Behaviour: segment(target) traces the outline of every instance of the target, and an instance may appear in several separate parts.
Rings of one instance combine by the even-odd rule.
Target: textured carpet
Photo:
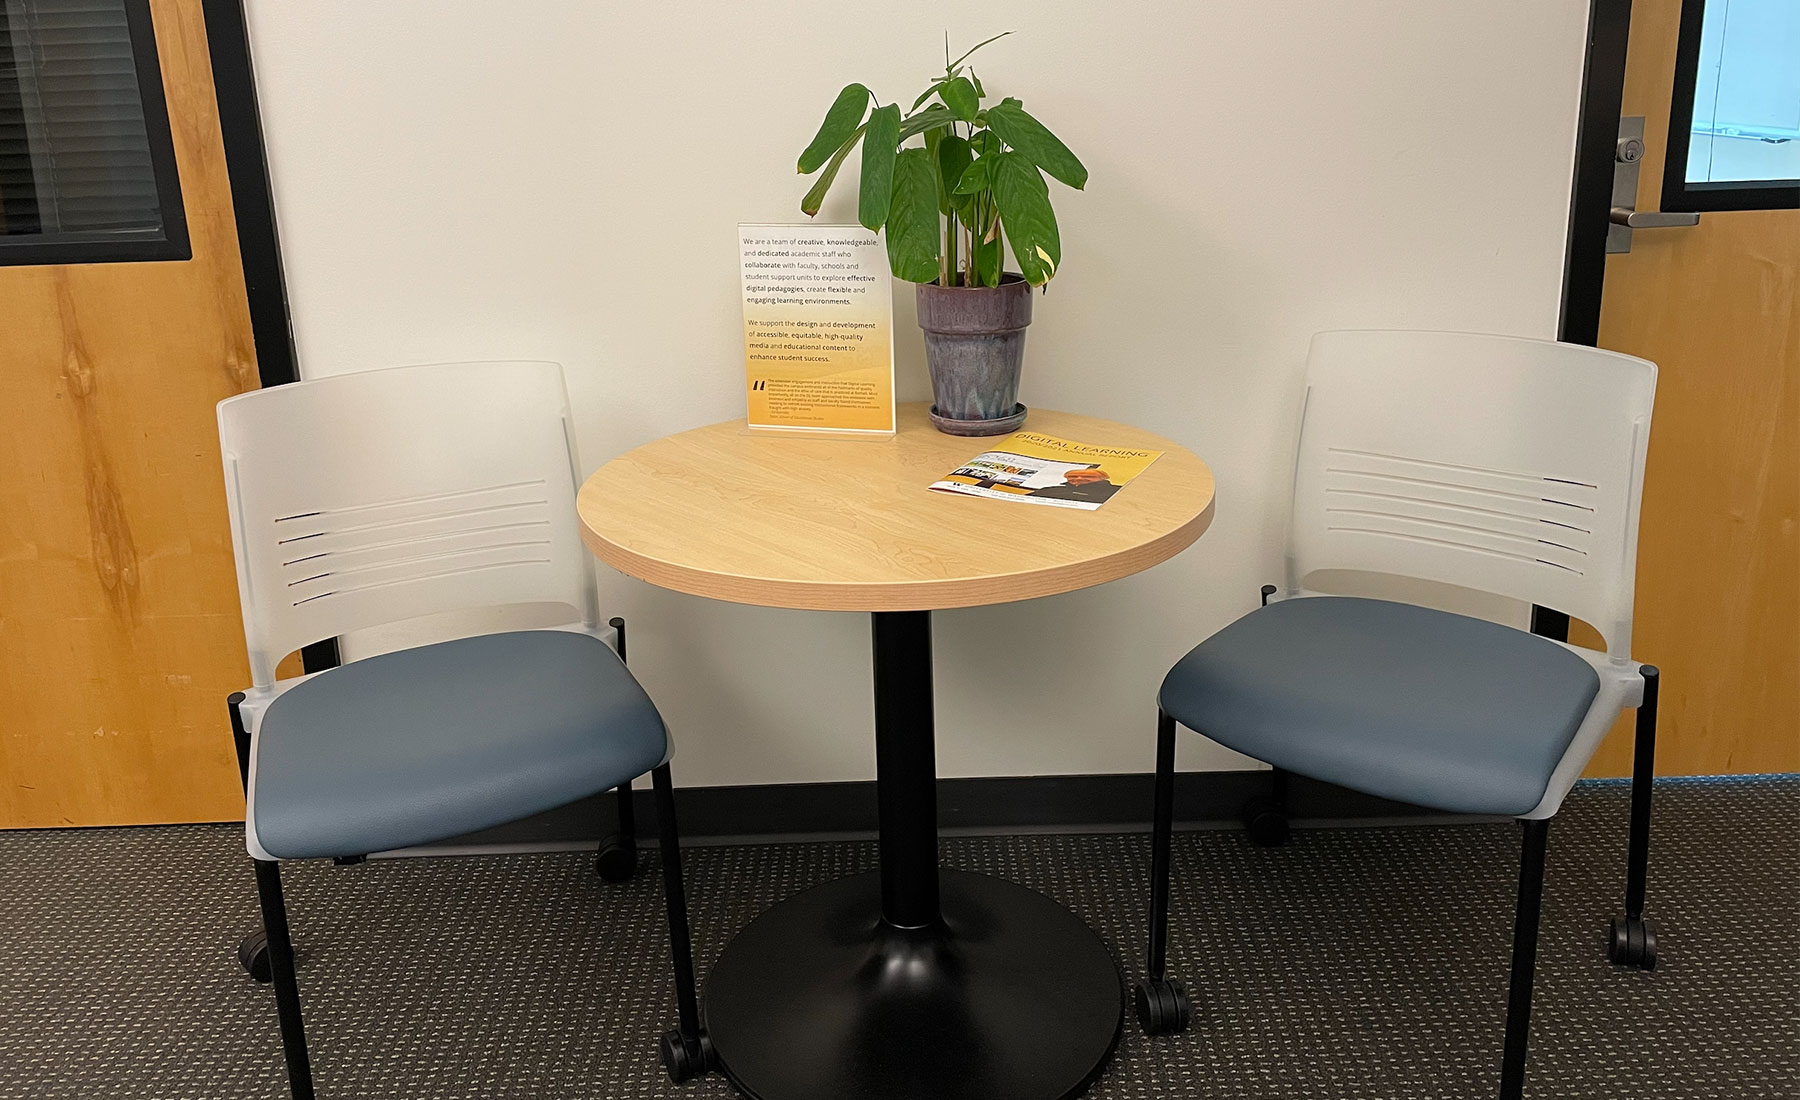
[[[1234,831],[1177,835],[1170,968],[1198,994],[1195,1025],[1181,1037],[1147,1040],[1129,1023],[1117,1056],[1089,1095],[1099,1100],[1166,1098],[1486,1098],[1496,1091],[1519,829],[1510,824],[1302,830],[1285,849],[1256,850]],[[653,1038],[674,1019],[657,874],[614,887],[595,879],[584,856],[555,854],[292,866],[286,872],[314,1063],[321,1098],[722,1098],[732,1093],[717,1077],[679,1088],[662,1077]],[[1660,783],[1652,855],[1650,912],[1662,924],[1662,966],[1652,974],[1617,971],[1603,960],[1603,924],[1621,903],[1627,786],[1583,784],[1552,828],[1528,1095],[1540,1098],[1800,1098],[1800,953],[1792,933],[1800,903],[1800,779]],[[215,826],[0,833],[0,1098],[227,1100],[286,1096],[271,994],[240,973],[232,949],[256,918],[252,877],[238,828]],[[1064,902],[1108,940],[1128,978],[1141,973],[1148,855],[1144,836],[1039,836],[945,840],[947,864],[1015,879]],[[689,887],[701,973],[735,931],[766,906],[806,886],[874,866],[872,843],[696,848],[689,859]]]

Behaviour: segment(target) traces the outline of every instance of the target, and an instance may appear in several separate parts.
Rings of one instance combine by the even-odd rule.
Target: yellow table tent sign
[[[887,257],[877,234],[858,225],[739,225],[748,420],[749,428],[889,436],[896,430],[891,285]]]

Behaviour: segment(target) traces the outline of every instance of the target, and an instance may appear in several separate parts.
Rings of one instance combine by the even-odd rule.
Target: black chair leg
[[[1501,1100],[1522,1100],[1526,1065],[1549,820],[1521,820],[1523,832],[1514,930],[1510,985],[1500,1092]]]
[[[709,1072],[715,1064],[712,1047],[700,1024],[682,868],[679,836],[675,815],[672,778],[667,762],[653,770],[659,843],[679,1020],[679,1027],[664,1033],[660,1040],[661,1054],[669,1077],[677,1084]]]
[[[1153,1035],[1185,1031],[1190,1015],[1189,998],[1183,981],[1165,978],[1168,904],[1172,829],[1174,768],[1177,729],[1174,719],[1159,709],[1153,816],[1150,923],[1147,952],[1148,978],[1134,989],[1137,1015],[1143,1032]]]
[[[1284,845],[1290,837],[1290,824],[1288,810],[1288,798],[1289,774],[1283,769],[1276,767],[1271,770],[1269,791],[1246,799],[1239,812],[1241,821],[1251,842],[1258,847],[1276,847]],[[1277,591],[1277,586],[1264,584],[1261,590],[1261,603],[1265,608]]]
[[[602,837],[597,851],[595,868],[600,877],[606,881],[616,883],[628,880],[636,873],[637,861],[636,832],[632,788],[629,782],[615,788],[616,804],[616,830]],[[613,617],[607,624],[615,631],[616,639],[615,649],[622,662],[627,661],[626,623],[622,617]]]
[[[293,1100],[313,1100],[314,1092],[278,863],[271,861],[255,860],[258,893],[267,940],[267,952],[277,1005],[283,1049]]]
[[[237,946],[237,957],[241,967],[258,983],[267,983],[272,980],[267,936],[263,928],[259,927],[242,938]],[[241,706],[245,698],[244,693],[236,692],[227,697],[228,711],[240,773],[241,784],[247,796],[250,740],[241,712]]]
[[[603,837],[598,848],[595,864],[596,872],[607,882],[617,883],[626,881],[634,876],[637,866],[636,830],[632,785],[627,783],[615,788],[617,827],[615,831]]]
[[[237,959],[257,982],[273,982],[285,1058],[293,1100],[313,1100],[314,1094],[283,893],[278,866],[274,861],[253,860],[263,926],[240,941]],[[227,701],[241,781],[247,795],[250,739],[240,708],[246,697],[240,692],[231,694]]]
[[[1271,769],[1269,793],[1248,797],[1240,811],[1240,817],[1252,844],[1261,847],[1278,847],[1285,844],[1290,836],[1287,797],[1289,774],[1279,767]]]
[[[1641,670],[1644,694],[1636,718],[1625,912],[1624,917],[1612,920],[1609,930],[1608,954],[1614,964],[1646,970],[1654,970],[1657,960],[1657,927],[1643,916],[1646,901],[1648,856],[1652,807],[1657,711],[1660,675],[1657,667],[1645,665]]]

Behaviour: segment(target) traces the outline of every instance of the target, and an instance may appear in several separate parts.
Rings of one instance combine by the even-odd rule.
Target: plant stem
[[[957,250],[956,217],[953,213],[946,218],[944,236],[944,264],[941,270],[940,285],[948,287],[955,285],[955,274],[957,270]]]

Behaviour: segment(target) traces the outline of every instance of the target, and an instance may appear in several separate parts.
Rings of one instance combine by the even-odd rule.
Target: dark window
[[[1800,207],[1800,0],[1683,0],[1661,207],[1667,211],[1698,211]]]
[[[148,0],[0,0],[0,264],[62,264],[191,258]]]

